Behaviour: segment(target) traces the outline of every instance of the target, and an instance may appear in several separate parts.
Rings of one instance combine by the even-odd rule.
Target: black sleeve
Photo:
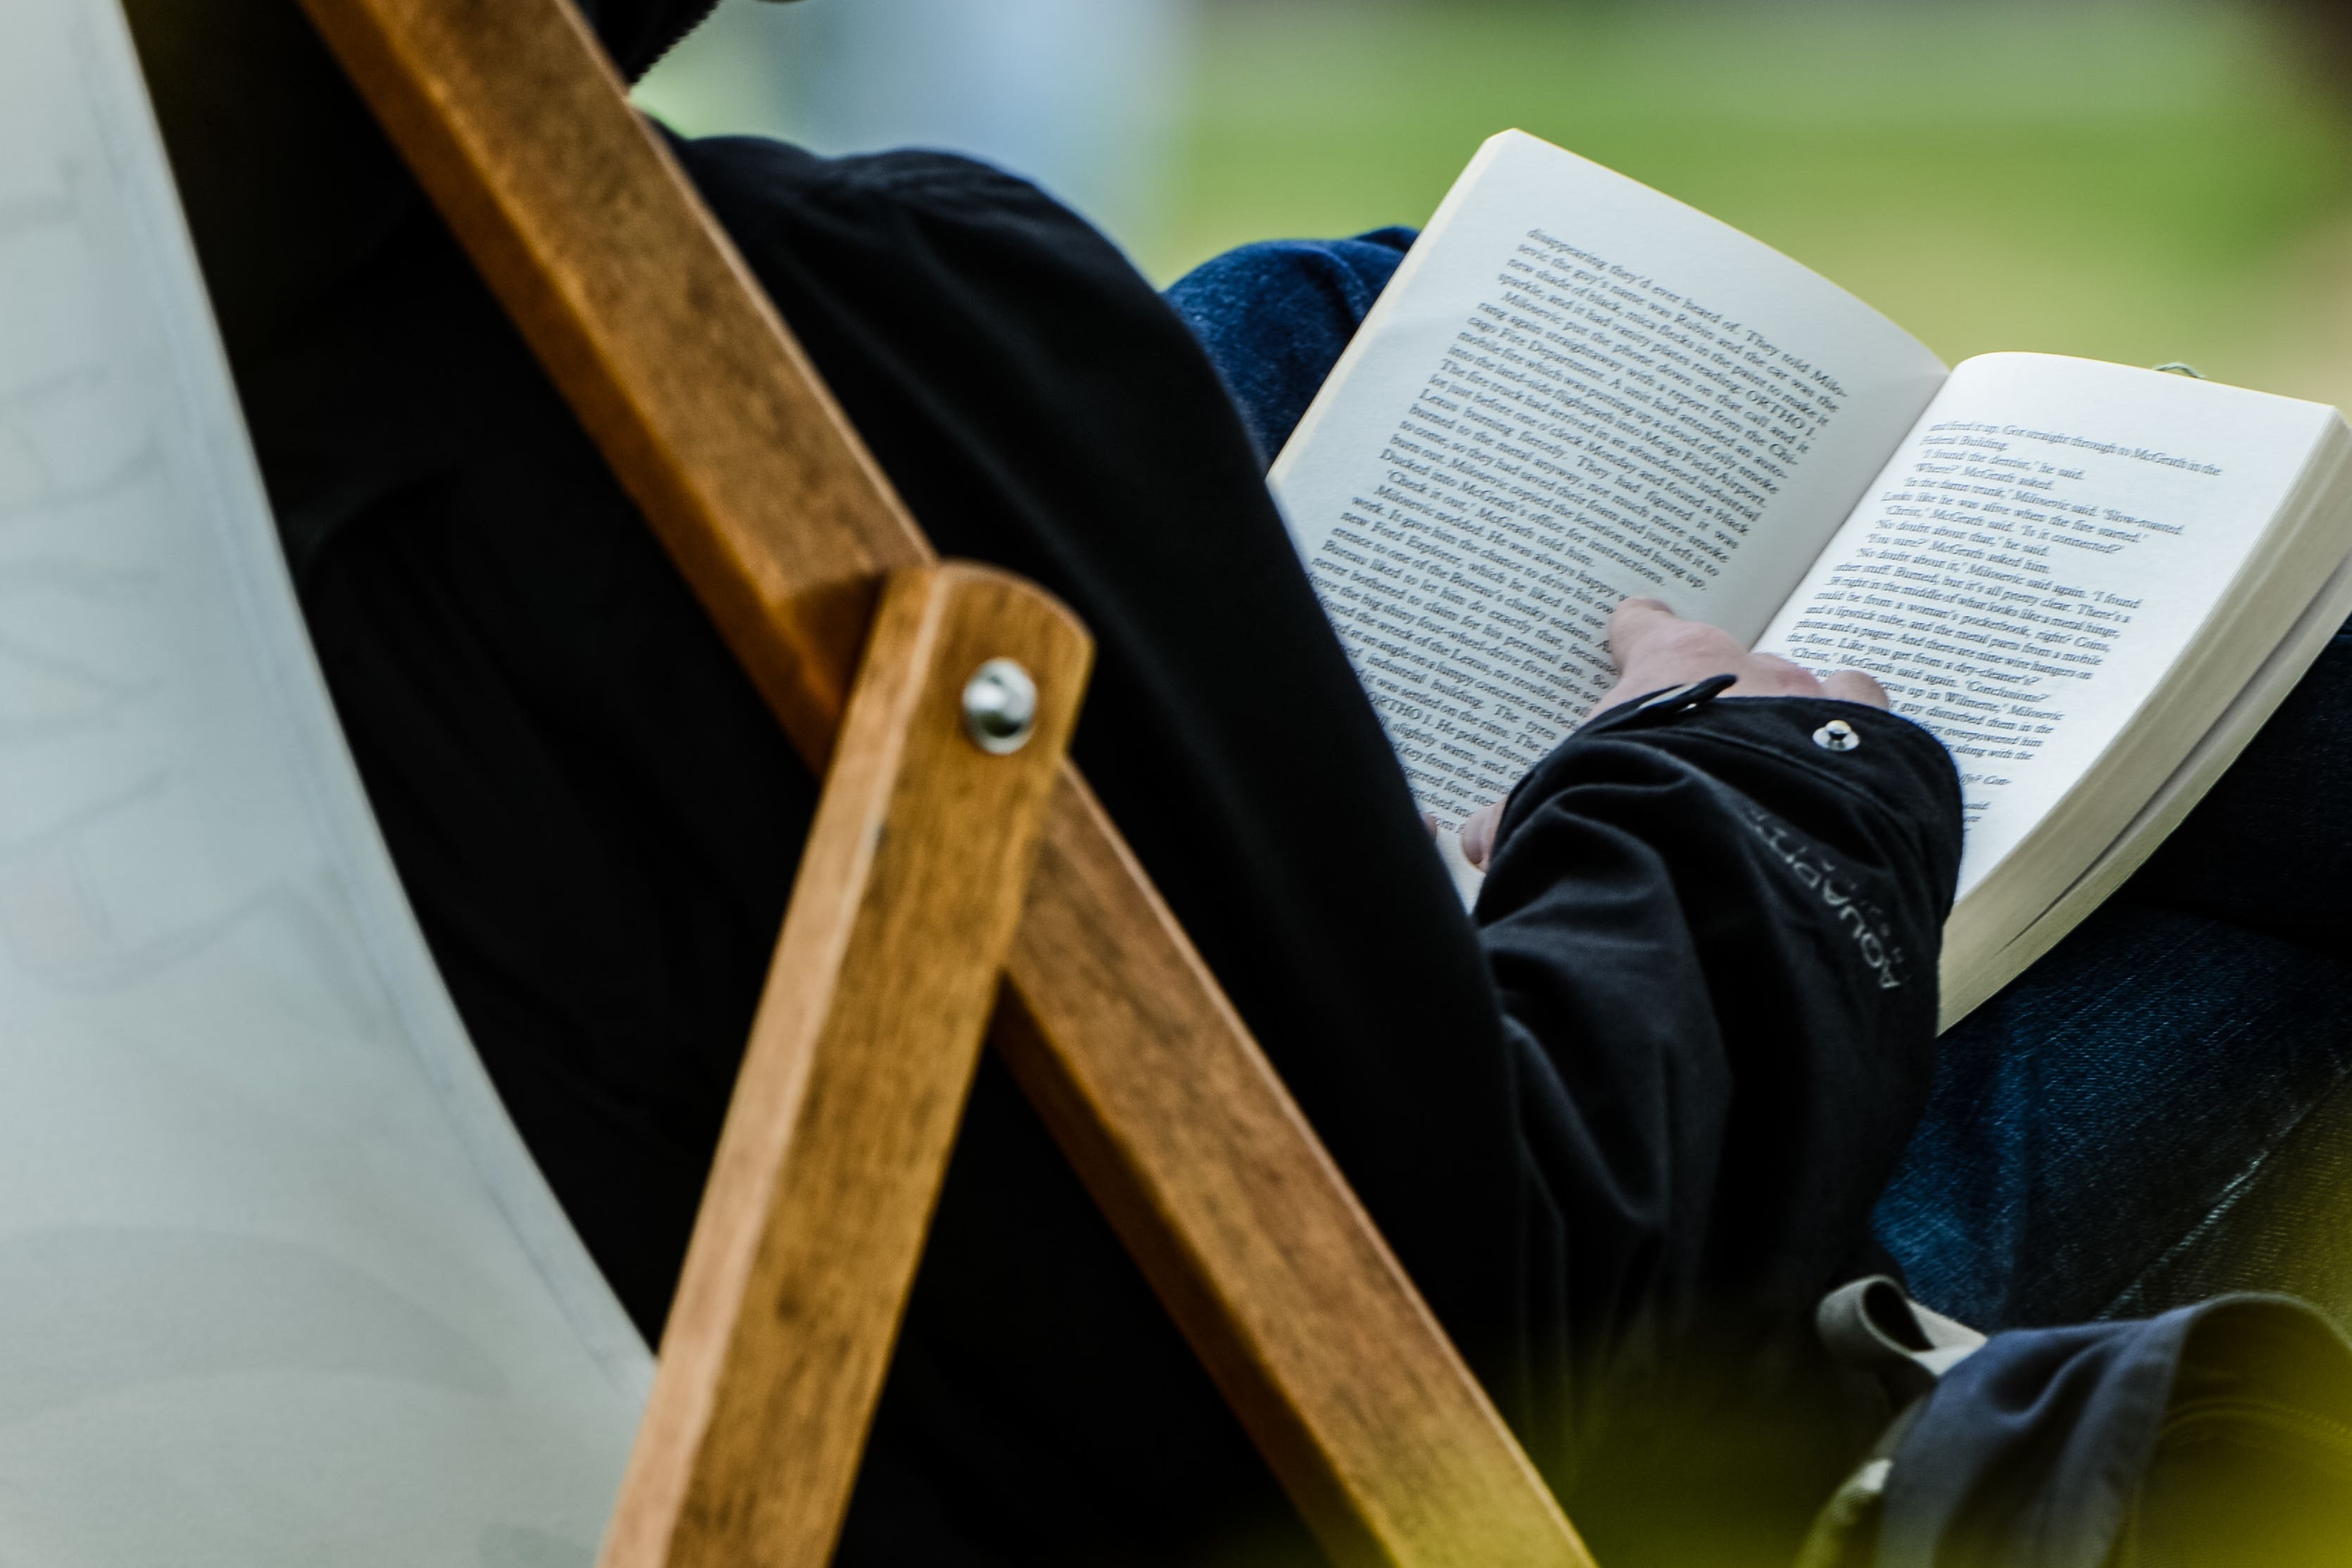
[[[1722,699],[1723,679],[1619,708],[1585,727],[1548,758],[1514,793],[1475,916],[1501,998],[1538,1222],[1552,1230],[1528,1245],[1558,1266],[1552,1343],[1529,1364],[1570,1397],[1550,1447],[1590,1531],[1622,1531],[1652,1544],[1685,1523],[1703,1531],[1678,1549],[1721,1560],[1685,1483],[1659,1496],[1657,1479],[1717,1471],[1756,1488],[1748,1509],[1717,1493],[1714,1521],[1760,1521],[1827,1491],[1821,1474],[1852,1461],[1851,1443],[1874,1417],[1866,1390],[1846,1390],[1811,1342],[1811,1308],[1828,1283],[1862,1269],[1868,1210],[1925,1100],[1937,1018],[1938,937],[1957,873],[1960,801],[1949,757],[1928,733],[1886,712],[1824,699]],[[1833,751],[1812,737],[1842,719],[1860,744]],[[1719,1466],[1695,1462],[1711,1443],[1724,1445]],[[1780,1409],[1758,1397],[1778,1383]]]

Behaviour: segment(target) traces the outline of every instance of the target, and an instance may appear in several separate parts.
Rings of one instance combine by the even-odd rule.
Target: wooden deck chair
[[[1085,680],[1085,633],[1045,596],[995,571],[938,563],[563,0],[314,0],[317,19],[651,517],[826,788],[656,1374],[535,1173],[466,1042],[397,888],[304,640],[114,0],[9,0],[0,32],[0,1555],[68,1568],[208,1562],[569,1568],[604,1526],[606,1564],[815,1564],[829,1555],[982,1030],[986,1028],[1335,1558],[1349,1563],[1580,1564],[1575,1536],[1062,753]]]
[[[604,1568],[821,1564],[830,1554],[992,998],[991,1037],[1328,1550],[1345,1564],[1576,1564],[1587,1560],[1574,1533],[1076,770],[1059,757],[1086,662],[1079,635],[1044,596],[988,571],[937,564],[922,535],[566,0],[303,0],[312,17],[636,500],[805,758],[831,775],[663,1345],[650,1405],[602,1561]],[[1022,662],[1042,688],[1040,732],[1026,752],[990,759],[965,739],[957,698],[984,658]]]

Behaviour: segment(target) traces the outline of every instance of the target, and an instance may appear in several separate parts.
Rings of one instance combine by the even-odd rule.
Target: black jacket
[[[1562,747],[1517,791],[1476,922],[1464,919],[1383,737],[1286,538],[1236,416],[1186,330],[1111,246],[1027,184],[970,162],[925,154],[829,162],[772,142],[683,142],[679,156],[939,547],[1031,574],[1081,612],[1102,644],[1076,757],[1389,1239],[1606,1562],[1785,1561],[1811,1512],[1885,1415],[1874,1394],[1827,1371],[1807,1329],[1811,1304],[1864,1249],[1867,1211],[1923,1100],[1935,1016],[1935,956],[1959,846],[1957,781],[1938,744],[1906,721],[1824,701],[1678,699],[1604,717]],[[659,1331],[815,790],[591,444],[429,213],[415,201],[384,242],[290,332],[239,362],[241,388],[321,660],[404,883],[493,1079],[587,1243],[648,1335]],[[988,1067],[977,1084],[842,1548],[843,1563],[1181,1562],[1309,1552],[1263,1468],[1006,1077]],[[676,32],[679,0],[641,0],[603,18],[628,67]],[[1809,738],[1833,711],[1863,732],[1859,749],[1832,755]]]

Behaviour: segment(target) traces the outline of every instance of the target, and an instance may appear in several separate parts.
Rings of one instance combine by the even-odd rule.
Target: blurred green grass
[[[1140,258],[1162,280],[1230,245],[1275,235],[1338,234],[1424,219],[1485,135],[1516,125],[1642,180],[1777,246],[1874,304],[1948,358],[2021,347],[2140,363],[2184,359],[2218,378],[2345,402],[2352,400],[2352,161],[2343,107],[2297,68],[2289,45],[2253,14],[2214,6],[2127,5],[1565,4],[1559,0],[1226,0],[1204,16],[1197,98],[1181,145],[1172,212]]]

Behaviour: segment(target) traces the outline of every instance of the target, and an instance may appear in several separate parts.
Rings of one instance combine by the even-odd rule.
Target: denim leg
[[[1348,240],[1266,242],[1243,247],[1207,262],[1174,284],[1165,296],[1198,337],[1223,379],[1265,462],[1278,454],[1360,323],[1396,270],[1415,236],[1412,229],[1392,226]]]
[[[2273,1291],[2302,1297],[2331,1315],[2339,1326],[2352,1325],[2352,1077],[2348,1077],[2237,1176],[2201,1222],[2157,1259],[2102,1312],[2105,1316],[2132,1318],[2149,1317],[2172,1306],[2234,1291]]]
[[[2216,1259],[2249,1241],[2217,1217],[2352,1071],[2346,1023],[2352,969],[2288,941],[2181,912],[2113,900],[2025,975],[1943,1039],[1928,1111],[1876,1212],[1876,1229],[1922,1301],[1988,1330],[2082,1321],[2128,1306],[2152,1312],[2179,1303],[2147,1298],[2159,1263],[2173,1280],[2216,1278]],[[2240,1270],[2230,1288],[2276,1288],[2284,1280]]]
[[[2352,1133],[2352,635],[2339,634],[2223,779],[2114,901],[1942,1043],[1937,1086],[1919,1133],[1878,1210],[1878,1232],[1925,1301],[1989,1328],[2053,1322],[2114,1313],[2143,1315],[2226,1289],[2294,1290],[2352,1323],[2352,1243],[2330,1239],[2347,1207],[2345,1137]]]

